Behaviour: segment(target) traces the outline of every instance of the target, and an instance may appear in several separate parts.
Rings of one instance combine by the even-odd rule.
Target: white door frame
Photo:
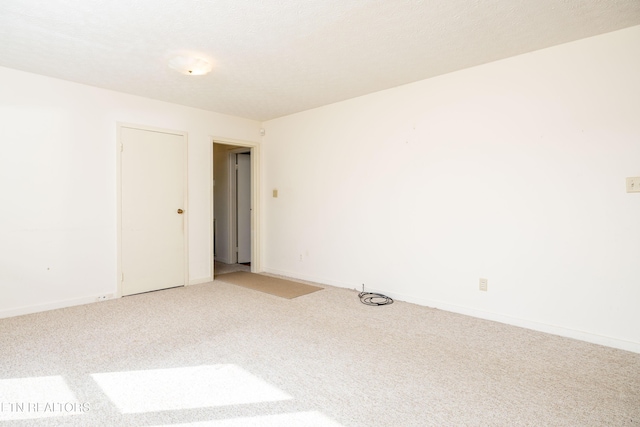
[[[259,143],[232,139],[221,137],[213,137],[211,142],[212,152],[213,154],[213,144],[217,144],[233,146],[239,149],[234,152],[250,152],[251,158],[251,201],[252,205],[251,218],[251,272],[262,272],[260,219],[261,217],[260,194],[260,150]],[[213,155],[211,155],[211,195],[212,199],[210,217],[211,230],[210,235],[211,249],[210,247],[211,271],[212,277],[214,277],[213,232],[214,206],[213,207],[214,195],[214,163]],[[230,203],[230,209],[233,204]]]
[[[122,259],[122,158],[122,129],[127,128],[148,131],[165,133],[182,136],[186,145],[186,154],[184,164],[185,177],[184,178],[184,207],[185,214],[183,219],[184,223],[184,285],[189,285],[189,255],[188,236],[189,224],[188,187],[188,133],[184,132],[161,128],[120,122],[117,122],[116,143],[116,187],[117,209],[117,274],[116,278],[117,282],[117,298],[122,297],[123,291],[122,286],[123,282]]]

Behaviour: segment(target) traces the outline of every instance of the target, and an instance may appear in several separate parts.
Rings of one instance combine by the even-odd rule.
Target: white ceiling
[[[640,0],[242,0],[0,0],[0,66],[31,72],[95,86],[247,118],[266,120],[453,71],[559,44],[640,24]],[[167,62],[175,53],[194,53],[213,60],[214,70],[206,76],[184,76],[168,68]]]

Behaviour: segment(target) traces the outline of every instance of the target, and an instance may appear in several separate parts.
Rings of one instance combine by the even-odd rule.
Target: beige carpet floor
[[[279,426],[380,427],[430,426],[640,426],[640,355],[397,301],[390,306],[372,307],[361,304],[355,291],[330,287],[290,300],[216,281],[206,284],[166,290],[65,309],[0,320],[0,424],[14,426],[212,426],[216,427]],[[51,410],[25,411],[24,404],[52,404]]]

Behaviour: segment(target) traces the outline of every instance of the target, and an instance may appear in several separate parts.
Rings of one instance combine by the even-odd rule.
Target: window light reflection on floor
[[[0,421],[32,419],[82,414],[91,409],[86,404],[80,403],[61,376],[48,376],[44,377],[13,378],[0,380]]]
[[[189,367],[91,374],[92,377],[122,414],[200,408],[288,400],[292,397],[236,365],[228,364]]]
[[[345,427],[317,411],[310,411],[308,412],[302,412],[238,418],[180,424],[160,425],[152,427],[302,427]]]

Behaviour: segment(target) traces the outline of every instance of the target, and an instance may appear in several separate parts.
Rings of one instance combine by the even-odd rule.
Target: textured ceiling
[[[7,67],[232,115],[260,120],[266,120],[453,71],[571,41],[640,24],[640,0],[241,0],[0,0],[0,66]],[[205,76],[184,76],[168,68],[167,60],[177,53],[196,53],[213,61],[213,71]]]

